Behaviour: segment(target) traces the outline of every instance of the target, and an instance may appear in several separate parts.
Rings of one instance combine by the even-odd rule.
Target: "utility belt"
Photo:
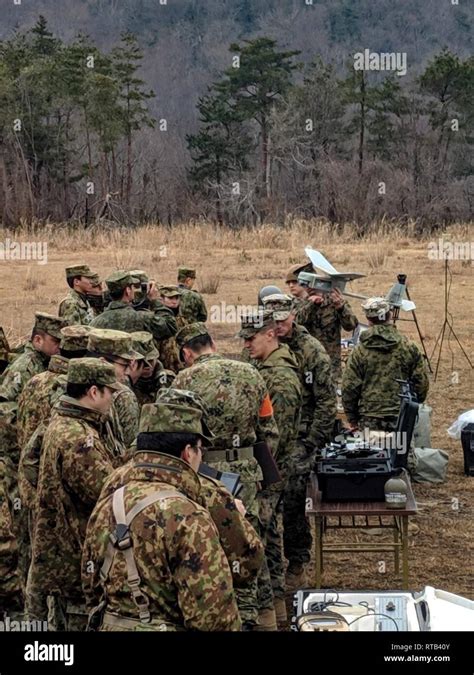
[[[221,450],[216,450],[208,449],[205,453],[205,462],[213,462],[224,461],[229,462],[246,459],[250,459],[254,458],[254,451],[253,447],[246,447],[242,448],[236,448]]]
[[[106,611],[103,616],[102,626],[121,629],[122,630],[134,630],[138,626],[147,627],[148,630],[152,626],[156,627],[157,631],[166,631],[173,632],[184,631],[186,630],[182,627],[157,617],[151,616],[150,621],[145,624],[138,619],[120,616],[107,611]]]

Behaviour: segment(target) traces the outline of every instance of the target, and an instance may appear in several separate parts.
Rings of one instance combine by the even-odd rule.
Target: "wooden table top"
[[[354,516],[358,515],[367,516],[372,515],[377,516],[394,516],[415,515],[417,512],[417,505],[409,477],[406,477],[408,490],[407,491],[407,503],[406,508],[400,509],[388,508],[385,501],[381,502],[370,501],[368,502],[351,501],[343,502],[326,502],[322,501],[322,494],[319,488],[317,475],[313,473],[308,484],[307,499],[311,500],[307,506],[306,513],[322,516],[341,516],[345,515],[350,516]]]

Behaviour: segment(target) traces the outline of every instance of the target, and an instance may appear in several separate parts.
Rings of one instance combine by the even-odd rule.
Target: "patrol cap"
[[[139,279],[140,283],[148,283],[149,281],[149,277],[147,273],[145,271],[141,270],[132,270],[129,272],[132,277]]]
[[[130,334],[123,331],[118,331],[110,329],[104,329],[92,328],[88,336],[87,349],[89,352],[103,356],[112,356],[119,357],[125,360],[143,360],[143,355],[134,350],[132,344],[132,338]]]
[[[258,309],[253,312],[241,316],[241,328],[236,336],[245,339],[249,339],[265,328],[272,326],[274,322],[273,311],[265,309]]]
[[[187,278],[191,278],[195,279],[196,277],[196,270],[192,268],[182,266],[178,268],[178,280],[183,280]]]
[[[212,435],[206,435],[202,420],[202,411],[189,405],[165,403],[146,404],[142,406],[139,425],[139,434],[144,433],[189,433],[198,434],[206,445],[212,445]],[[211,434],[208,430],[206,434]]]
[[[323,292],[328,293],[332,290],[333,286],[330,278],[319,275],[313,273],[305,272],[300,272],[298,275],[298,284],[304,287],[309,288]]]
[[[67,279],[73,278],[78,276],[82,276],[93,279],[96,278],[98,281],[99,275],[96,273],[91,271],[90,267],[85,264],[77,264],[79,265],[70,266],[65,268],[66,276]]]
[[[293,306],[293,298],[285,294],[274,294],[266,297],[263,302],[265,310],[270,310],[273,314],[273,319],[277,321],[284,321],[290,316]]]
[[[178,348],[180,349],[192,340],[202,335],[210,335],[208,330],[204,323],[200,322],[190,324],[186,325],[179,330],[176,335],[175,338]]]
[[[87,325],[72,325],[71,326],[67,326],[61,329],[61,336],[60,349],[70,351],[87,350],[88,336],[92,329]]]
[[[373,297],[366,300],[361,306],[364,311],[365,315],[369,318],[373,318],[375,317],[383,321],[390,311],[390,305],[386,299],[382,297]]]
[[[160,295],[169,298],[178,297],[182,295],[181,291],[180,290],[177,286],[173,285],[160,285],[159,288]]]
[[[96,358],[86,357],[85,358],[71,359],[68,366],[67,381],[68,384],[95,385],[106,386],[114,390],[118,390],[122,388],[117,379],[113,366]]]
[[[299,263],[291,266],[288,270],[286,274],[285,280],[287,283],[291,281],[298,282],[298,273],[302,271],[311,271],[313,266],[309,263]]]
[[[137,331],[129,334],[132,339],[132,348],[137,352],[142,355],[146,363],[159,358],[159,352],[155,344],[154,339],[152,334],[146,331]]]
[[[119,270],[110,274],[105,280],[109,291],[112,292],[122,291],[128,286],[134,285],[140,283],[140,279],[138,277],[134,277],[129,271],[125,270]]]
[[[69,325],[67,320],[47,313],[39,312],[35,312],[35,320],[34,329],[43,331],[45,333],[57,339],[61,339],[61,329]]]
[[[213,437],[213,434],[208,427],[206,423],[206,419],[209,414],[209,410],[207,404],[201,396],[195,392],[187,390],[175,388],[171,386],[168,388],[163,388],[158,391],[155,402],[159,403],[179,405],[184,405],[196,409],[202,413],[202,418],[201,422],[203,427],[204,434],[209,437]]]

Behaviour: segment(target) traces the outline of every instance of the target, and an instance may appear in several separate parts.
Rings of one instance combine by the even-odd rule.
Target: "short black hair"
[[[81,275],[77,275],[73,277],[67,277],[67,282],[68,286],[72,289],[74,288],[74,280],[76,279],[80,279],[82,278]]]
[[[132,286],[131,284],[130,284],[119,290],[110,290],[109,288],[109,294],[112,301],[117,301],[121,300],[124,294],[127,287]]]
[[[151,450],[173,456],[179,458],[182,452],[189,443],[193,448],[197,446],[198,441],[201,437],[199,434],[183,432],[146,432],[144,433],[139,433],[137,437],[137,451]]]
[[[68,359],[78,358],[82,358],[86,356],[87,355],[87,351],[86,349],[82,350],[69,350],[61,349],[60,347],[60,355]]]
[[[103,392],[105,388],[105,385],[99,385],[94,383],[90,384],[85,384],[69,383],[68,381],[66,388],[66,394],[72,398],[79,399],[86,395],[89,389],[95,384],[100,392]]]
[[[204,347],[212,346],[212,337],[208,334],[204,334],[196,337],[190,340],[190,341],[183,345],[183,347],[188,347],[193,351],[197,352],[201,351]]]

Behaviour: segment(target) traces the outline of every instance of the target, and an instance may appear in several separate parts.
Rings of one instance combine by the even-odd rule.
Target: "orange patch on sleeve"
[[[268,393],[267,393],[264,398],[261,405],[259,412],[259,416],[262,417],[268,417],[272,415],[273,415],[273,408],[271,400]]]

